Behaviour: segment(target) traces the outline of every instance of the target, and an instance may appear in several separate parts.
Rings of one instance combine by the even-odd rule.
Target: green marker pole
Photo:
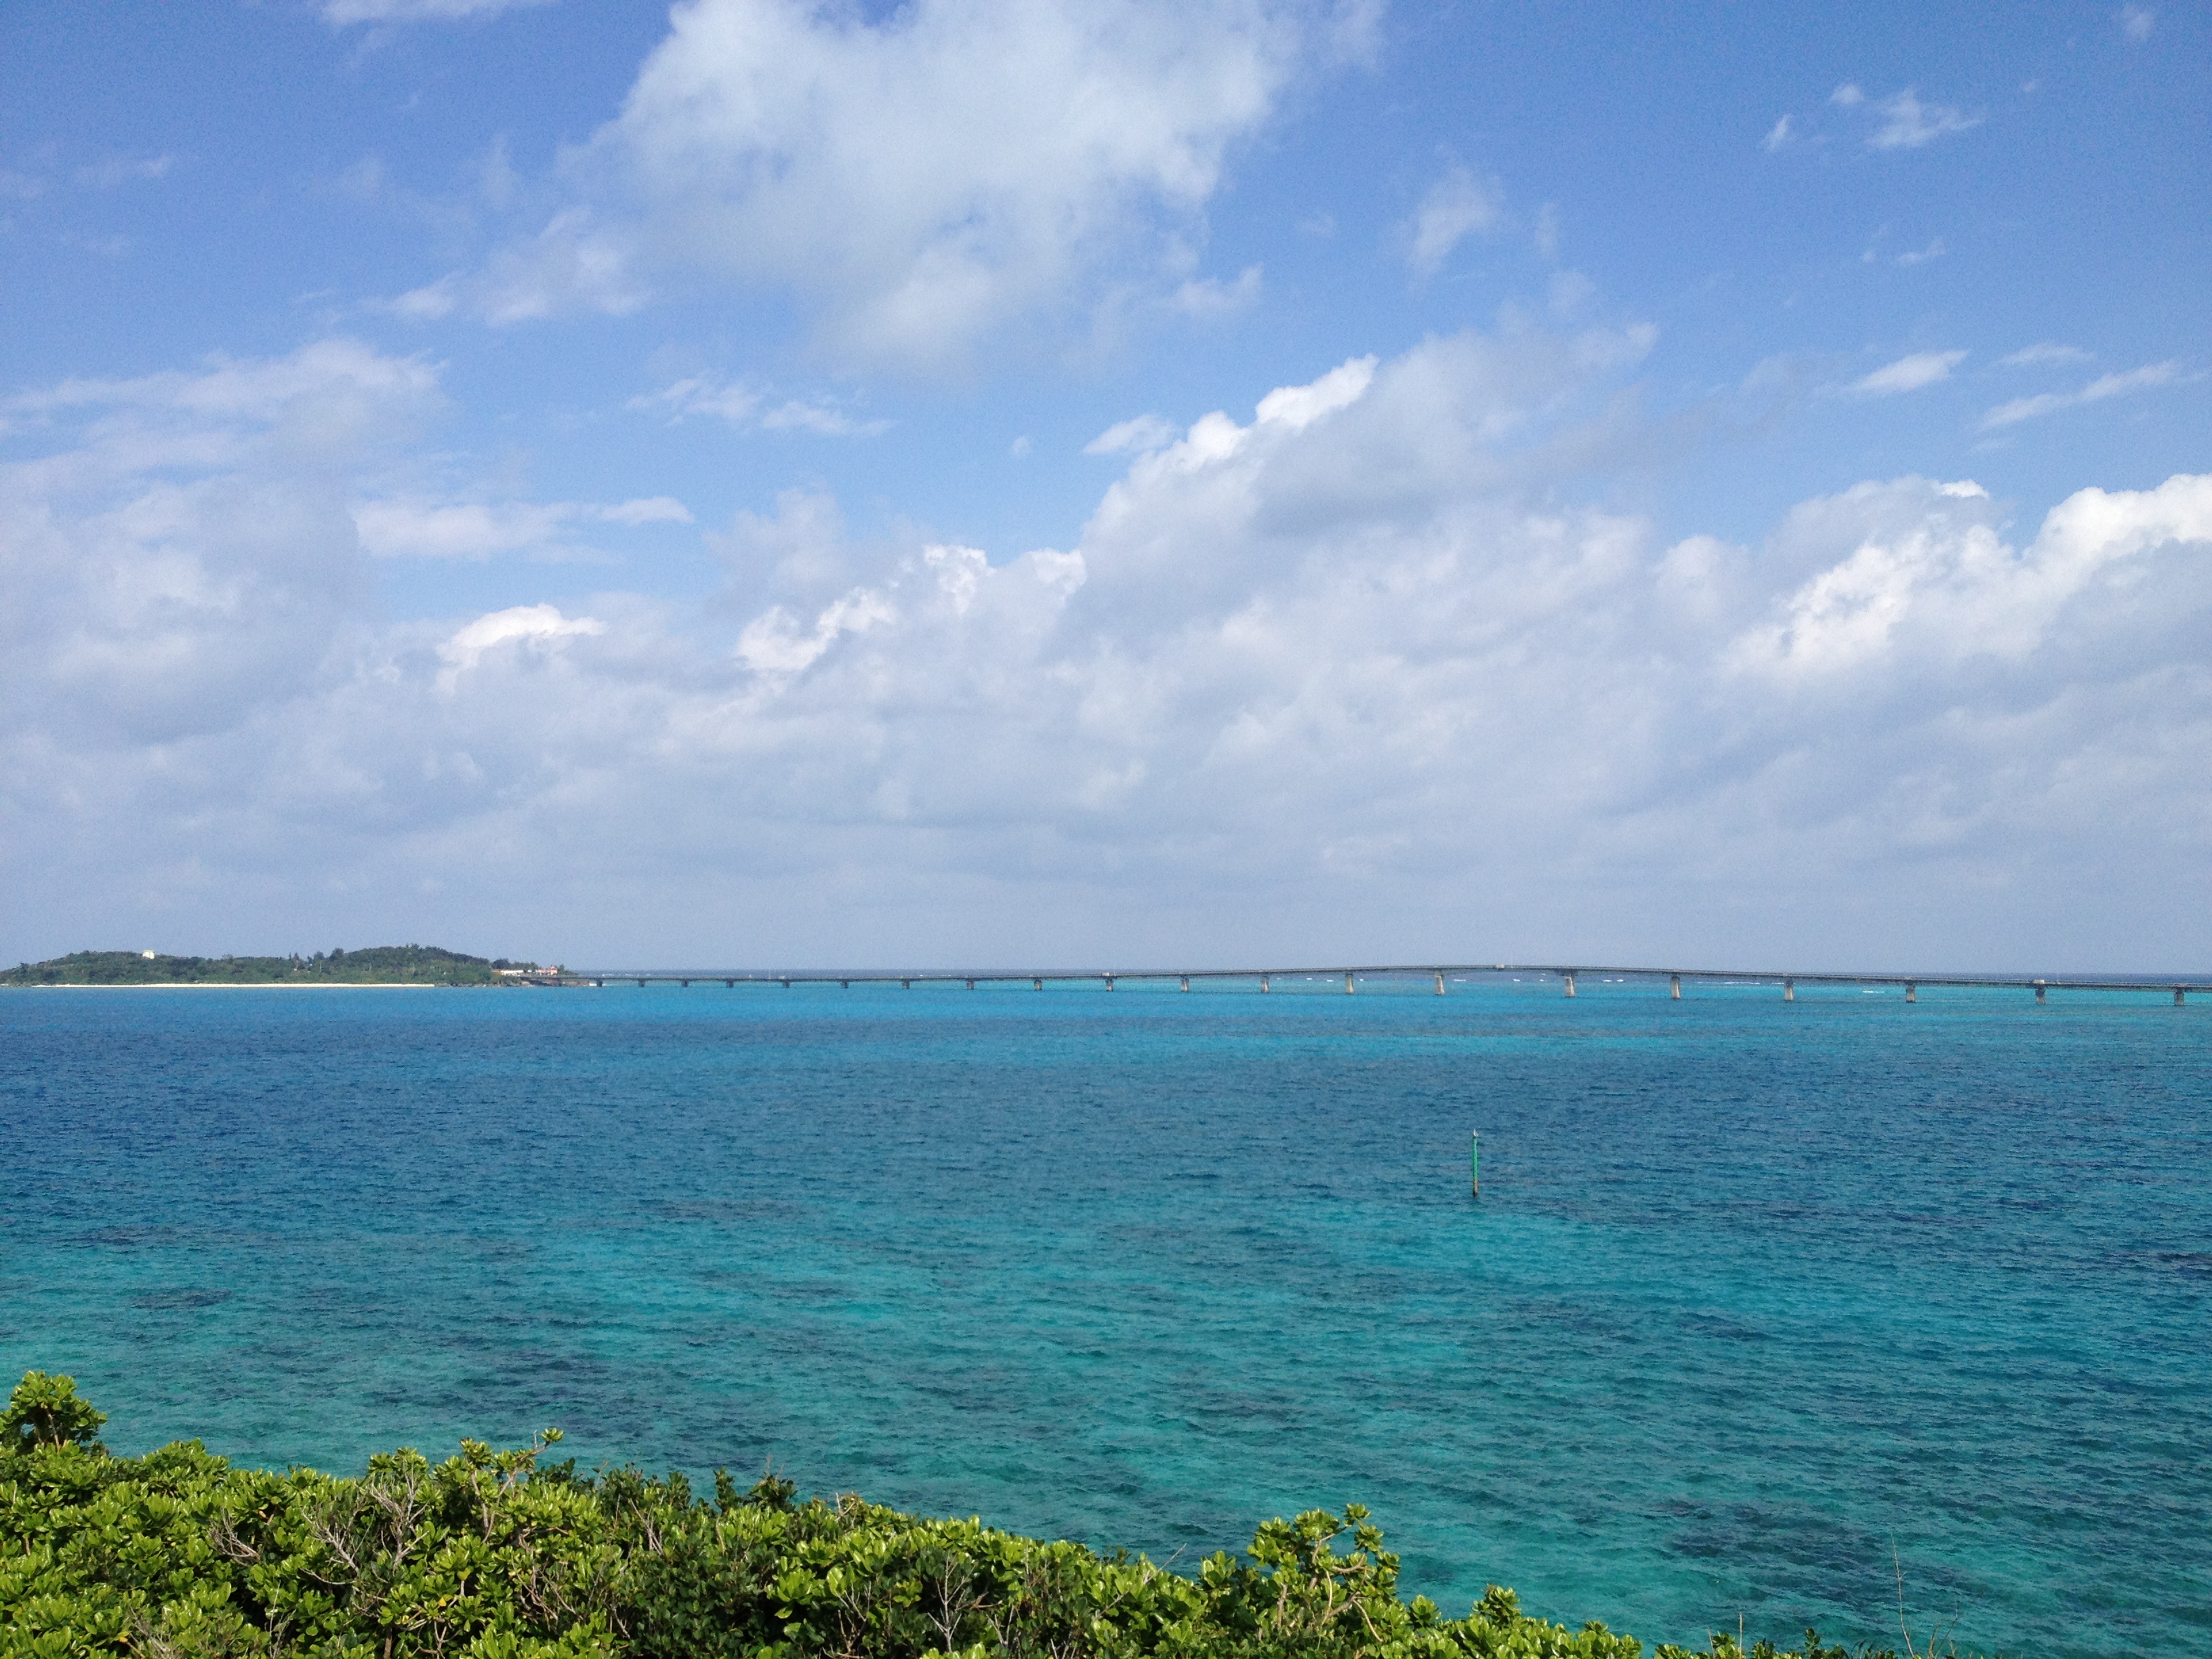
[[[1471,1131],[1471,1163],[1472,1195],[1478,1200],[1480,1195],[1480,1162],[1479,1132]]]

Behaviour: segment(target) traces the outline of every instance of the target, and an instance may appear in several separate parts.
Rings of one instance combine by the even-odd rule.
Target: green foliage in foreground
[[[299,1655],[327,1659],[591,1659],[619,1655],[778,1659],[832,1656],[1035,1659],[1638,1659],[1639,1643],[1594,1623],[1577,1632],[1521,1615],[1511,1591],[1492,1588],[1464,1619],[1447,1621],[1426,1598],[1398,1599],[1395,1559],[1359,1506],[1266,1523],[1244,1561],[1218,1553],[1186,1577],[1141,1559],[1018,1537],[969,1521],[920,1519],[846,1497],[799,1504],[791,1483],[769,1477],[744,1493],[720,1472],[711,1500],[694,1496],[681,1474],[655,1480],[623,1468],[589,1478],[540,1459],[545,1444],[501,1453],[475,1441],[438,1466],[410,1449],[374,1457],[362,1478],[235,1469],[190,1441],[134,1459],[112,1456],[94,1439],[105,1419],[76,1396],[71,1379],[29,1373],[0,1419],[0,1642],[5,1659]],[[1807,1633],[1808,1659],[1850,1659]],[[1735,1659],[1734,1638],[1716,1637],[1709,1653]],[[1784,1659],[1762,1643],[1750,1659]],[[1689,1659],[1662,1645],[1656,1659]]]
[[[489,960],[434,947],[410,945],[318,953],[312,957],[184,957],[125,951],[84,951],[0,972],[0,986],[79,985],[393,983],[478,985],[497,983],[495,969],[537,965]]]

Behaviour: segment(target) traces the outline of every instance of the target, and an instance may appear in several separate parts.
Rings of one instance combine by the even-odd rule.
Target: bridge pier
[[[1794,980],[1786,978],[1784,981],[1784,1000],[1794,1003],[1795,996]]]
[[[1110,975],[1103,976],[1105,988],[1109,993],[1115,989],[1115,977]]]
[[[912,982],[910,979],[902,978],[900,981],[902,989],[910,990]]]
[[[642,988],[645,987],[646,981],[644,978],[640,977],[635,980],[636,988]]]
[[[682,979],[679,982],[682,988],[689,988],[692,981],[688,979]]]
[[[1917,1003],[1917,983],[1907,981],[1905,988],[1905,999],[1907,1003]]]
[[[1680,974],[1674,974],[1670,976],[1670,1000],[1679,1000],[1682,999],[1681,979]]]
[[[1434,975],[1435,983],[1435,995],[1443,996],[1446,994],[1445,977],[1442,970],[1436,970]]]
[[[793,981],[788,978],[782,978],[779,981],[784,989],[790,990]]]
[[[969,978],[965,980],[965,988],[971,992],[975,989],[976,982],[975,979]]]
[[[2047,1001],[2047,985],[2042,981],[2039,980],[2034,983],[2035,999],[2038,1006],[2045,1006]]]
[[[1270,993],[1271,988],[1269,975],[1263,974],[1260,976],[1259,989],[1263,994]]]
[[[1043,980],[1040,977],[1033,978],[1033,989],[1041,992],[1043,988]]]
[[[1564,995],[1570,1000],[1577,995],[1576,976],[1573,971],[1569,970],[1563,973]]]
[[[840,980],[841,989],[849,990],[850,987],[850,980]]]
[[[1190,980],[1188,975],[1180,975],[1180,991],[1188,994],[1190,990]]]
[[[2185,988],[2178,986],[2173,988],[2173,1006],[2177,1007],[2184,1006],[2185,1000]]]
[[[1355,991],[1354,975],[1348,970],[1345,975],[1345,994],[1353,994]]]

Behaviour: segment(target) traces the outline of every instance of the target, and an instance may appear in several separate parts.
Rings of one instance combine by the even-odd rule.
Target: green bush
[[[623,1468],[588,1478],[543,1455],[559,1434],[504,1453],[474,1440],[436,1466],[412,1449],[377,1455],[360,1478],[236,1469],[191,1441],[133,1459],[111,1456],[94,1438],[105,1418],[76,1395],[73,1380],[32,1371],[13,1392],[0,1445],[0,1649],[3,1659],[209,1659],[283,1655],[324,1659],[812,1659],[816,1656],[988,1659],[1638,1659],[1640,1644],[1593,1623],[1577,1632],[1522,1615],[1511,1591],[1492,1587],[1464,1619],[1447,1620],[1427,1598],[1399,1599],[1396,1561],[1360,1506],[1266,1522],[1244,1560],[1218,1553],[1186,1577],[1142,1559],[1015,1536],[969,1520],[918,1518],[848,1497],[799,1503],[792,1483],[769,1477],[746,1491],[719,1472],[712,1499],[696,1497],[682,1474],[655,1480]],[[1808,1632],[1807,1659],[1849,1659]],[[1734,1639],[1715,1637],[1710,1654],[1736,1656]],[[1762,1643],[1750,1659],[1786,1659]]]

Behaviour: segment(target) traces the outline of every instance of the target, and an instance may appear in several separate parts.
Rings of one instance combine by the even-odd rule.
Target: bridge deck
[[[1505,975],[1558,980],[1571,995],[1577,979],[1796,987],[1829,985],[1917,988],[1993,988],[2032,991],[2115,991],[2171,993],[2179,999],[2189,993],[2212,991],[2212,979],[2136,976],[2036,976],[1895,972],[1868,973],[1544,963],[1399,963],[1273,968],[793,971],[588,969],[530,976],[530,983],[574,986],[624,982],[638,985],[836,985],[963,986],[1073,984],[1173,983],[1186,990],[1193,981],[1247,981],[1263,989],[1276,981],[1341,980],[1349,992],[1362,980],[1492,978]]]

